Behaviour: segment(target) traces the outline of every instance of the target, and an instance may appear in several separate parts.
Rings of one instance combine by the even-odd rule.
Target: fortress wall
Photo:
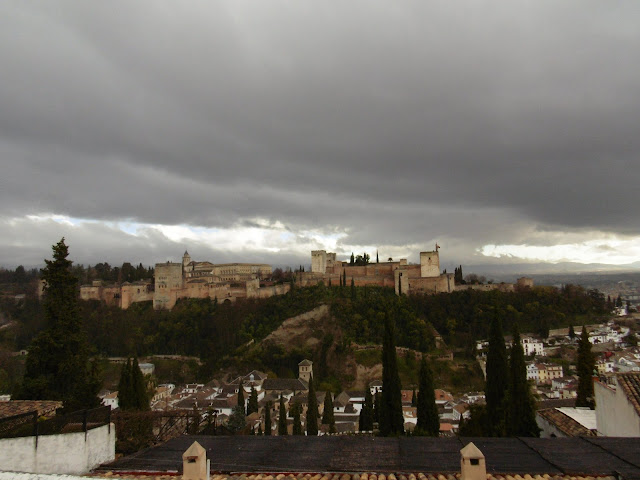
[[[147,301],[153,300],[153,293],[151,290],[151,284],[133,284],[129,285],[121,285],[121,296],[120,307],[127,310],[132,303]]]
[[[498,290],[504,292],[511,292],[515,291],[515,285],[508,283],[499,283],[497,284],[468,285],[456,285],[455,291],[474,290],[479,291],[485,291]]]

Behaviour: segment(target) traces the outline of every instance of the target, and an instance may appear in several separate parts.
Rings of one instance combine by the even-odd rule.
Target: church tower
[[[191,262],[191,258],[187,250],[186,252],[186,249],[182,259],[182,261],[183,271],[187,272],[187,267]]]

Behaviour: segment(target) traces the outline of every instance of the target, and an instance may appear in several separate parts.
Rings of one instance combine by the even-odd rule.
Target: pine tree
[[[312,376],[309,381],[309,386],[307,404],[308,405],[306,417],[306,427],[308,436],[318,436],[318,407],[314,384]]]
[[[336,433],[335,421],[334,414],[333,400],[331,392],[327,391],[325,395],[323,413],[322,420],[322,424],[329,424],[329,433]]]
[[[371,392],[368,387],[365,392],[365,400],[359,415],[359,430],[360,432],[373,430],[374,417],[374,413],[373,398]]]
[[[265,428],[264,435],[271,436],[272,432],[272,425],[271,416],[272,402],[268,401],[265,406]]]
[[[518,328],[514,324],[513,341],[510,354],[509,370],[509,380],[508,401],[506,404],[506,433],[510,436],[538,437],[540,429],[537,425],[535,417],[535,406],[526,376],[526,366],[524,356],[524,351],[521,343]]]
[[[301,420],[302,406],[296,401],[290,408],[290,414],[293,418],[293,435],[304,435],[302,428]]]
[[[96,374],[96,368],[89,365],[89,347],[83,331],[77,304],[77,280],[71,270],[72,262],[67,259],[68,248],[63,239],[52,247],[54,260],[45,260],[46,266],[41,272],[41,276],[45,283],[45,294],[43,303],[47,328],[38,334],[30,345],[25,367],[23,382],[16,393],[15,399],[50,400],[62,400],[65,412],[97,407],[100,403],[97,394],[101,384]]]
[[[283,396],[281,394],[280,399],[279,407],[278,430],[278,435],[288,435],[287,426],[287,414],[284,402]]]
[[[382,403],[384,407],[380,413],[380,432],[382,436],[387,436],[398,435],[404,433],[404,420],[402,408],[401,385],[397,365],[397,359],[395,347],[395,336],[394,325],[390,317],[387,313],[385,316],[385,328],[383,342],[383,356]]]
[[[431,370],[427,362],[426,355],[423,355],[421,363],[419,389],[417,401],[417,422],[416,427],[417,433],[433,436],[439,436],[440,424],[438,412],[435,400],[435,395]]]
[[[583,326],[578,348],[577,368],[577,372],[579,379],[577,391],[576,407],[584,407],[595,408],[593,380],[593,372],[595,368],[595,360],[591,350],[591,342],[590,344],[587,328]]]
[[[251,413],[258,412],[259,408],[257,391],[255,389],[253,385],[251,387],[250,395],[247,404],[247,415],[250,415]]]
[[[487,408],[488,424],[492,431],[486,433],[490,436],[501,436],[504,429],[504,403],[508,385],[508,373],[507,356],[502,329],[501,322],[495,312],[491,322],[486,368],[486,386],[485,391]]]

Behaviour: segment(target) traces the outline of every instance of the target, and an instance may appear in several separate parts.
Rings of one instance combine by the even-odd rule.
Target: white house
[[[537,355],[540,356],[545,356],[544,347],[543,343],[540,341],[531,337],[522,337],[521,342],[525,356]]]
[[[596,407],[597,430],[599,434],[605,436],[628,437],[640,437],[640,388],[640,373],[622,373],[616,375],[614,385],[610,386],[600,382],[594,382],[594,388]]]

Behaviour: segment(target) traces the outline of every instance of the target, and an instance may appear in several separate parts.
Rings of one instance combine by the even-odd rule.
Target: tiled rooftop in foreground
[[[247,480],[273,480],[282,475],[278,480],[292,479],[301,480],[433,480],[453,480],[460,472],[460,450],[471,441],[481,450],[485,457],[488,477],[502,480],[540,478],[598,477],[609,476],[631,480],[640,480],[640,438],[620,438],[586,437],[541,439],[531,438],[444,438],[410,437],[388,438],[360,436],[302,437],[292,436],[257,437],[251,436],[219,437],[208,436],[182,436],[164,444],[102,466],[96,474],[127,475],[148,471],[152,478],[158,475],[176,475],[182,472],[182,454],[196,441],[205,448],[211,464],[212,478]]]

